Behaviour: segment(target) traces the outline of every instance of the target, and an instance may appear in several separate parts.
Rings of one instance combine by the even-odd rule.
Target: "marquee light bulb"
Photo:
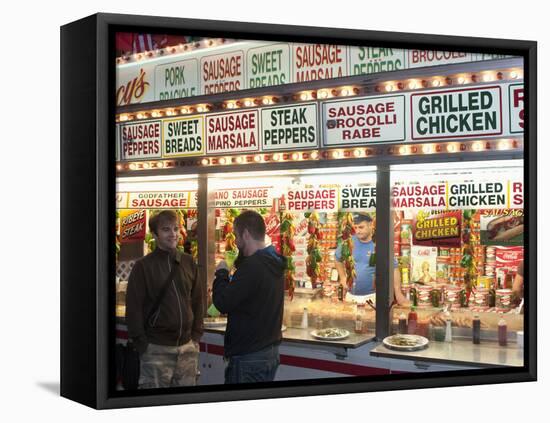
[[[204,166],[209,165],[210,163],[209,159],[205,158],[201,160],[201,164]]]
[[[326,90],[322,90],[318,92],[318,96],[320,99],[324,99],[328,98],[328,91]]]
[[[433,153],[433,148],[432,146],[428,144],[429,145],[424,145],[422,148],[422,152],[425,154],[429,154]]]
[[[333,151],[332,153],[332,157],[336,159],[340,158],[341,156],[341,152],[337,150],[338,151]]]
[[[254,157],[254,161],[258,163],[262,161],[262,156],[260,155],[255,155]]]
[[[317,151],[313,151],[310,156],[311,158],[311,159],[315,160],[318,159],[319,155]]]
[[[472,144],[472,150],[477,151],[481,151],[483,148],[483,144],[480,142],[478,141]]]
[[[392,89],[394,89],[392,84],[386,84],[385,89],[386,92],[390,92],[394,90]]]

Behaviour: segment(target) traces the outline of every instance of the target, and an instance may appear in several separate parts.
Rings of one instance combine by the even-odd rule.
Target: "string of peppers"
[[[281,253],[286,259],[286,268],[284,274],[285,286],[287,286],[290,299],[292,300],[294,295],[295,285],[294,275],[295,271],[295,266],[292,259],[293,252],[295,251],[295,247],[293,237],[294,237],[295,229],[293,222],[293,217],[291,213],[283,212],[281,215],[281,224],[280,228],[281,236]]]
[[[238,250],[236,244],[235,240],[236,240],[233,230],[233,225],[235,218],[241,213],[236,209],[232,208],[226,210],[226,221],[223,227],[222,232],[222,238],[225,242],[225,251],[230,252],[237,253]]]
[[[474,224],[473,217],[475,213],[475,210],[464,210],[463,215],[463,223],[462,240],[463,244],[462,253],[463,251],[462,258],[460,263],[461,267],[465,269],[464,278],[464,291],[461,295],[461,305],[464,307],[468,306],[469,301],[472,291],[472,289],[475,284],[477,276],[477,267],[474,259],[474,255],[476,239],[473,233],[474,231]]]
[[[310,279],[313,287],[315,287],[317,281],[321,273],[320,263],[322,259],[321,253],[319,247],[319,241],[322,237],[319,228],[320,225],[319,220],[319,215],[315,212],[305,214],[305,217],[308,218],[308,230],[309,238],[307,248],[308,257],[306,259],[306,272]]]
[[[347,278],[346,279],[346,284],[350,290],[356,277],[355,262],[353,256],[353,242],[352,237],[355,233],[353,225],[353,217],[351,213],[338,212],[339,229],[338,244],[341,248],[341,257],[344,264]]]

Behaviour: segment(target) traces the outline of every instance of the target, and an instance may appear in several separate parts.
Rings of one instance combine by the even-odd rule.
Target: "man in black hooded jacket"
[[[237,270],[230,279],[229,269],[225,261],[220,262],[216,270],[216,276],[213,286],[213,303],[219,311],[228,315],[228,321],[224,342],[224,354],[228,362],[225,372],[225,384],[235,383],[273,381],[280,362],[278,347],[281,341],[281,331],[284,302],[284,282],[283,275],[286,264],[285,258],[277,253],[273,246],[265,247],[265,224],[263,218],[256,212],[248,210],[240,214],[234,221],[234,229],[239,256],[235,264]]]

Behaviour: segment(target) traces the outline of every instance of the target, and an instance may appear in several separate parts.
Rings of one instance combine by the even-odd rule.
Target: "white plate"
[[[328,329],[315,330],[311,332],[311,334],[314,338],[322,340],[332,341],[341,340],[346,338],[350,335],[349,331],[345,329],[333,328],[326,328]],[[342,332],[342,336],[335,336],[329,337],[323,336],[319,334],[329,329],[337,329]]]
[[[414,351],[423,349],[427,347],[429,343],[428,339],[422,336],[410,334],[399,334],[386,337],[383,341],[384,346],[390,349],[402,351]],[[414,342],[414,345],[401,345],[391,342],[397,337],[401,337],[409,341]]]

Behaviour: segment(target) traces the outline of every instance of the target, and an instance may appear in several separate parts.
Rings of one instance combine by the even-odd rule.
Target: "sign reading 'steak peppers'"
[[[410,100],[411,104],[411,132],[413,140],[428,139],[461,138],[470,138],[474,137],[499,135],[503,134],[502,115],[502,90],[500,86],[490,86],[473,88],[444,90],[411,94]]]

